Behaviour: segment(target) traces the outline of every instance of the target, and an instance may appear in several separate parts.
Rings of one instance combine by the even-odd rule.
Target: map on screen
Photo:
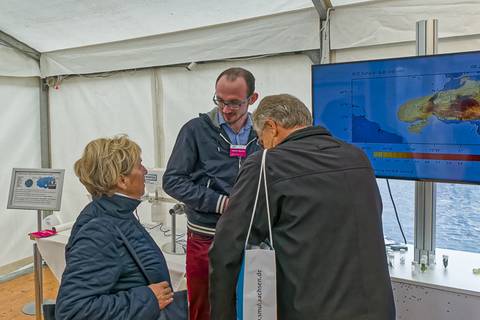
[[[421,180],[450,181],[480,183],[480,52],[369,61],[312,66],[312,94],[314,122],[327,128],[334,136],[356,145],[365,151],[370,159],[378,177],[384,177]]]

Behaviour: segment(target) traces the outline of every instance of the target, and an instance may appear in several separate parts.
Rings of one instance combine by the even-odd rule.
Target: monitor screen
[[[360,147],[368,156],[375,170],[377,177],[422,180],[480,183],[480,52],[451,54],[321,65],[312,66],[312,99],[314,124],[326,127],[335,137]]]

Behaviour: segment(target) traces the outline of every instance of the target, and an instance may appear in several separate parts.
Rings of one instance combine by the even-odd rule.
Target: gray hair
[[[299,126],[312,126],[312,117],[310,112],[303,102],[291,95],[287,94],[280,94],[278,95],[274,95],[268,96],[262,99],[253,115],[253,122],[254,128],[257,132],[263,130],[266,120],[270,119],[274,121],[284,128],[291,128]]]

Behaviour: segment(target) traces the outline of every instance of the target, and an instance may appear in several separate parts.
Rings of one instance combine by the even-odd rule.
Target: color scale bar
[[[480,161],[480,155],[456,154],[432,153],[423,153],[401,152],[374,152],[373,155],[376,158],[383,158],[406,159],[413,159],[436,160],[441,160],[462,161]]]

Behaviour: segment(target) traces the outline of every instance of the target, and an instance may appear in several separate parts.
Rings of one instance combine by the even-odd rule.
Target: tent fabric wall
[[[332,62],[342,62],[366,60],[403,57],[412,56],[416,56],[416,47],[414,42],[403,42],[405,43],[379,45],[373,46],[335,50],[332,52]],[[454,38],[440,39],[438,45],[438,54],[451,53],[469,51],[475,51],[480,50],[480,37],[467,36],[465,37],[458,37]]]
[[[8,47],[4,45],[0,42],[0,76],[9,77],[36,77],[40,76],[40,70],[39,63],[35,60],[20,52],[12,48]]]
[[[73,168],[74,162],[81,157],[84,148],[88,142],[96,138],[109,137],[119,134],[127,134],[130,138],[138,143],[142,149],[142,157],[145,167],[153,166],[154,162],[153,139],[153,109],[151,88],[152,76],[152,70],[146,70],[135,72],[125,72],[117,73],[109,77],[76,77],[67,79],[62,82],[57,90],[50,89],[51,140],[52,168],[65,168],[65,179],[61,212],[66,220],[74,219],[88,201],[87,192],[74,173]]]
[[[266,95],[285,93],[293,94],[303,101],[310,108],[311,77],[310,72],[312,61],[304,55],[299,54],[277,57],[271,57],[254,60],[230,62],[219,62],[198,65],[192,72],[180,67],[163,68],[160,74],[163,90],[163,102],[165,110],[165,117],[163,121],[166,137],[165,153],[170,154],[181,126],[189,120],[201,113],[210,111],[214,106],[212,99],[215,89],[215,79],[221,71],[233,66],[240,66],[246,68],[252,72],[256,79],[256,89],[259,94],[259,101]],[[258,104],[258,101],[250,110],[254,110]]]
[[[284,13],[189,30],[148,37],[84,47],[41,53],[41,69],[42,77],[57,75],[76,74],[85,74],[99,72],[140,68],[188,63],[192,61],[208,61],[239,57],[274,54],[316,49],[320,48],[319,25],[319,15],[313,7]]]
[[[73,173],[73,164],[80,157],[85,144],[93,139],[125,132],[142,147],[144,166],[149,167],[157,166],[154,127],[157,123],[165,138],[164,148],[160,150],[164,159],[168,159],[181,126],[200,112],[205,112],[214,107],[212,99],[215,88],[215,79],[220,72],[231,66],[242,66],[252,71],[257,78],[257,89],[261,96],[277,93],[289,93],[294,94],[310,106],[310,75],[311,61],[307,56],[298,54],[279,57],[273,57],[244,61],[199,64],[192,72],[180,67],[167,67],[136,72],[122,72],[106,78],[90,77],[72,77],[63,81],[58,90],[50,89],[52,148],[52,162],[54,168],[65,168],[66,175],[64,187],[61,213],[73,220],[88,201],[85,190]],[[150,208],[148,204],[143,203],[140,212],[141,221],[150,221]],[[158,112],[152,108],[160,108],[164,111]],[[162,118],[158,119],[152,118],[157,114]],[[153,96],[160,100],[155,103]]]
[[[379,45],[331,50],[332,62],[342,62],[366,60],[403,57],[412,56],[416,56],[416,45],[414,41],[408,41],[410,42],[392,43]],[[438,44],[438,54],[480,50],[480,36],[461,36],[463,37],[445,38],[439,39]],[[411,30],[411,32],[415,38],[415,28]]]
[[[29,210],[6,209],[11,178],[12,168],[41,168],[40,145],[39,82],[36,78],[0,77],[0,97],[2,104],[0,111],[0,144],[1,148],[0,157],[0,184],[4,186],[0,198],[0,242],[2,246],[0,258],[0,267],[17,261],[32,255],[32,242],[28,236],[29,232],[36,231],[37,225],[37,212]]]
[[[471,36],[480,34],[480,0],[460,0],[456,1],[446,0],[403,0],[401,1],[378,1],[355,5],[336,8],[331,14],[330,24],[331,46],[332,50],[360,47],[415,41],[415,36],[416,21],[425,20],[429,18],[439,19],[439,39]],[[460,49],[456,51],[465,51]]]

